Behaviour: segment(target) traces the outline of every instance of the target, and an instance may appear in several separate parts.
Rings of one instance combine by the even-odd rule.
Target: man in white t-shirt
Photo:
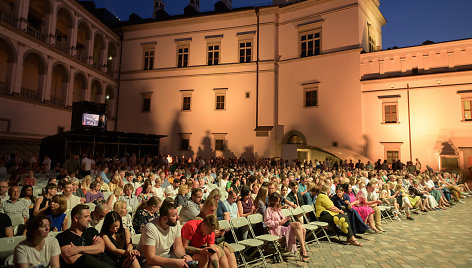
[[[74,187],[71,181],[66,181],[64,185],[63,192],[64,197],[66,197],[67,203],[67,211],[69,211],[69,212],[77,205],[81,203],[82,203],[80,197],[76,196],[73,195],[74,189]]]
[[[175,178],[172,184],[166,187],[165,192],[167,197],[168,196],[176,196],[178,194],[178,190],[180,185],[180,180],[177,178]]]
[[[92,174],[91,173],[91,170],[94,165],[95,165],[95,161],[91,159],[88,158],[86,154],[85,154],[83,159],[82,160],[82,164],[83,176]]]
[[[165,267],[171,266],[178,267],[187,267],[186,263],[192,260],[192,257],[186,254],[181,239],[181,226],[178,220],[178,211],[175,204],[168,202],[164,202],[159,211],[159,217],[146,224],[141,234],[140,241],[137,248],[145,259],[145,263],[144,267],[158,266]],[[208,261],[204,259],[200,260],[196,260],[199,262],[199,267],[206,267]],[[173,246],[173,252],[169,251]]]

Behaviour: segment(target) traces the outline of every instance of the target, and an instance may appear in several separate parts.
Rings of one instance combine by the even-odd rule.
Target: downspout
[[[118,115],[119,101],[120,93],[119,95],[120,90],[121,70],[121,64],[123,53],[122,55],[123,49],[123,33],[121,30],[120,35],[120,40],[121,44],[120,49],[119,68],[118,73],[117,92],[116,104],[115,119],[115,125],[114,130],[115,132],[118,131]]]
[[[409,139],[409,147],[410,161],[412,161],[412,146],[411,127],[410,110],[410,94],[409,85],[407,82],[407,95],[408,113],[408,121]]]
[[[256,66],[256,116],[256,128],[254,129],[258,129],[259,125],[258,122],[258,118],[259,110],[258,112],[259,104],[258,106],[259,94],[259,60],[260,38],[259,30],[260,26],[259,7],[256,7],[255,10],[256,15],[257,19],[257,23],[256,28],[257,26],[256,32],[257,30],[257,38],[256,36],[257,42],[257,46],[256,51],[257,49]]]

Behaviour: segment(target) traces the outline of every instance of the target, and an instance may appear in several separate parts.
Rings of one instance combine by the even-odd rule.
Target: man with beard
[[[174,203],[168,202],[164,202],[159,211],[159,217],[146,224],[142,232],[139,244],[137,248],[145,259],[146,264],[145,267],[158,266],[163,267],[167,267],[171,266],[180,268],[184,267],[188,267],[187,262],[191,261],[192,257],[186,254],[183,245],[181,237],[181,225],[180,225],[177,207]],[[208,263],[208,258],[195,253],[194,259],[198,261],[199,267],[206,267]],[[173,252],[171,252],[171,247],[173,247]]]

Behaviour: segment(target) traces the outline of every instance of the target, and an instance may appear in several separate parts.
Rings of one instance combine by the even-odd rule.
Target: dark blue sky
[[[472,38],[472,0],[381,0],[380,9],[388,23],[382,28],[383,38],[383,49],[394,46],[402,47],[418,45],[427,40],[438,42],[468,38]],[[122,20],[128,20],[128,14],[135,13],[144,18],[148,18],[152,16],[153,4],[153,0],[94,0],[98,8],[105,7]],[[170,15],[182,14],[184,7],[188,4],[189,0],[166,0],[166,10]],[[239,7],[271,4],[272,0],[233,0],[233,7]],[[213,5],[218,0],[201,0],[201,11],[208,11],[213,9]]]

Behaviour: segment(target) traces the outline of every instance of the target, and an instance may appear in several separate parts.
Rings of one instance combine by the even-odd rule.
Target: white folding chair
[[[135,246],[135,247],[139,244],[141,236],[141,234],[136,234],[131,237],[131,238],[133,246]]]
[[[9,255],[13,254],[14,248],[22,241],[26,239],[26,236],[13,236],[15,237],[10,237],[0,238],[0,259],[4,259],[8,257]]]
[[[258,213],[254,213],[256,214],[252,214],[247,217],[250,224],[249,226],[250,231],[255,239],[261,240],[265,242],[266,243],[272,243],[276,251],[275,253],[266,256],[268,257],[277,254],[280,260],[282,260],[283,259],[278,246],[278,241],[280,237],[275,235],[269,234],[256,235],[252,226],[261,223],[263,223],[263,216]]]
[[[245,227],[250,227],[250,225],[247,219],[247,218],[242,217],[238,217],[230,220],[230,224],[232,225],[232,233],[235,240],[237,244],[240,244],[245,246],[246,247],[244,251],[243,252],[247,251],[249,248],[256,247],[259,253],[260,257],[245,263],[249,264],[257,262],[261,259],[265,268],[267,268],[267,264],[263,253],[261,249],[261,247],[264,243],[263,241],[256,239],[247,239],[239,241],[237,239],[236,232],[235,234],[234,229]]]
[[[228,243],[234,251],[235,253],[239,253],[239,255],[241,258],[243,263],[238,265],[237,267],[238,267],[242,266],[247,267],[246,261],[244,257],[244,254],[242,254],[246,247],[242,244],[234,243]],[[235,231],[233,231],[231,226],[227,220],[221,220],[220,219],[219,224],[220,229],[225,229],[225,230],[229,229],[232,233]]]

